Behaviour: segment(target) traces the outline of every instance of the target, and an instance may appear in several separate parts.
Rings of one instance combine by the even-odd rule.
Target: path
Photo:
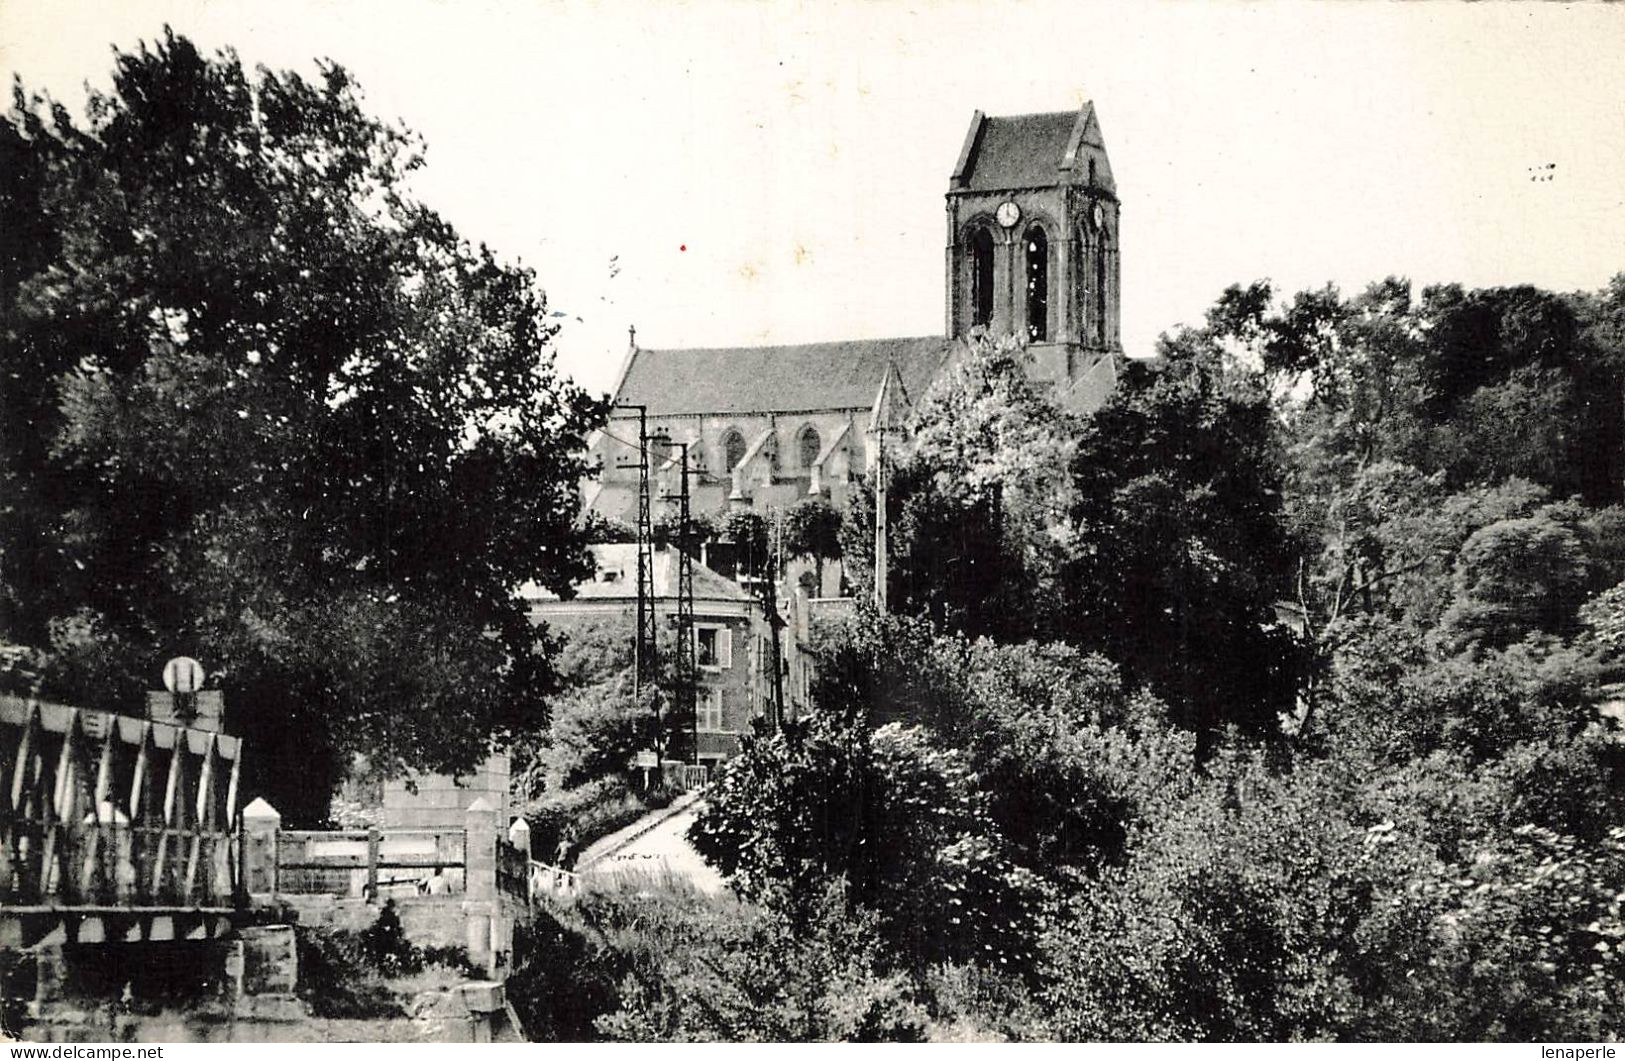
[[[578,870],[582,875],[603,877],[626,875],[661,877],[668,875],[684,880],[705,894],[719,894],[726,886],[717,871],[704,861],[689,843],[685,835],[705,805],[697,795],[682,798],[669,807],[646,816],[632,825],[594,844],[583,854]]]

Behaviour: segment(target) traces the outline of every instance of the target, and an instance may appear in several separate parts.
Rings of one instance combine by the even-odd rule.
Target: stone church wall
[[[821,494],[843,498],[846,485],[864,468],[864,437],[869,409],[789,413],[750,413],[652,417],[649,426],[652,435],[663,430],[674,442],[698,442],[690,451],[691,466],[698,463],[702,473],[691,479],[691,509],[697,514],[709,514],[740,506],[733,497],[735,477],[729,473],[729,437],[736,439],[733,449],[748,456],[739,482],[745,506],[759,512],[772,508],[783,508],[813,494],[815,477]],[[621,467],[637,458],[617,441],[601,446],[605,482],[636,485],[636,467]],[[676,496],[680,486],[675,447],[665,460],[655,459],[651,476],[656,496]],[[845,435],[816,470],[806,458],[814,455],[810,441],[803,447],[808,431],[815,432],[819,454],[845,429]],[[617,436],[635,438],[635,422],[619,420],[613,429]],[[656,518],[675,511],[675,505],[657,503]]]

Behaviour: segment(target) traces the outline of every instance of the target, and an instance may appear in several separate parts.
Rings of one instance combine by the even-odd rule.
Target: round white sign
[[[163,671],[163,679],[166,689],[172,693],[194,693],[200,690],[205,680],[205,673],[201,664],[194,659],[185,656],[173,658],[167,662]]]

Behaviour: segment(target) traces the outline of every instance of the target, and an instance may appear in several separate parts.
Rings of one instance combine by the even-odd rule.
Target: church
[[[818,495],[840,505],[873,456],[872,426],[899,423],[973,334],[1018,335],[1027,345],[1034,377],[1052,385],[1061,403],[1084,413],[1101,405],[1115,384],[1122,354],[1119,329],[1120,205],[1094,104],[1087,102],[1078,111],[998,117],[975,113],[953,166],[945,199],[944,332],[909,338],[841,340],[789,346],[646,349],[632,341],[618,381],[610,423],[593,446],[604,470],[585,500],[597,515],[633,524],[638,507],[637,406],[644,406],[650,435],[670,440],[651,448],[651,482],[656,495],[675,496],[679,488],[679,442],[689,445],[691,510],[697,514],[743,509],[766,514]]]

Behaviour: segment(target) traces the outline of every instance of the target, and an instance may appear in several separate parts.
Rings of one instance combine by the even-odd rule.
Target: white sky
[[[1561,290],[1599,287],[1625,268],[1625,5],[1386,3],[1123,4],[950,2],[597,3],[281,0],[277,2],[0,0],[0,71],[78,106],[83,82],[108,83],[110,48],[157,37],[166,21],[210,51],[230,44],[248,62],[311,71],[314,56],[332,57],[355,73],[375,114],[398,119],[426,136],[429,161],[415,188],[466,235],[536,268],[554,306],[573,315],[559,341],[562,365],[595,390],[612,387],[632,322],[646,347],[930,334],[943,328],[943,194],[973,109],[995,114],[1067,109],[1094,98],[1123,200],[1123,339],[1130,354],[1149,353],[1159,331],[1199,317],[1226,284],[1269,276],[1283,293],[1333,280],[1351,291],[1390,273],[1476,285],[1529,282]]]

